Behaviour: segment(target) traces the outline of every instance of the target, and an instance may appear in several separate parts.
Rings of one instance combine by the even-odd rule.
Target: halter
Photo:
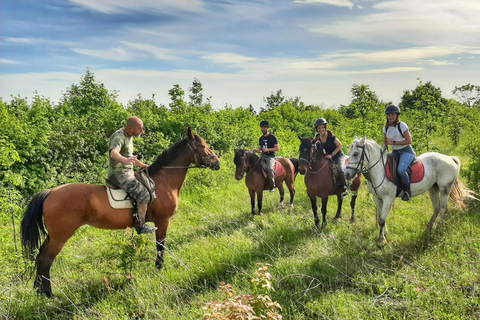
[[[316,159],[317,151],[313,152],[313,157],[311,154],[311,158],[310,160],[303,158],[299,158],[300,163],[302,161],[303,161],[307,163],[310,170],[312,169],[311,164],[316,161]],[[315,171],[308,171],[312,174],[314,174],[318,172],[324,168],[329,162],[331,160],[327,160],[324,165]],[[312,149],[316,148],[316,144],[312,143],[312,144],[310,152],[312,155]]]
[[[372,183],[370,175],[369,176],[369,171],[375,166],[382,160],[382,163],[385,170],[386,164],[383,160],[383,155],[386,149],[383,149],[378,160],[371,166],[367,168],[364,168],[364,164],[365,160],[369,163],[369,159],[367,154],[365,150],[365,144],[362,146],[358,146],[358,148],[362,149],[362,152],[359,163],[351,163],[350,161],[348,166],[347,164],[346,168],[349,169],[353,170],[356,174],[363,174],[370,183]],[[376,191],[383,183],[385,180],[386,176],[385,174],[382,180],[379,185],[375,186],[372,185],[372,187],[377,195],[378,195],[377,191]],[[351,166],[350,165],[351,164],[356,165],[355,167]]]
[[[192,141],[188,141],[187,145],[193,153],[194,157],[195,165],[193,166],[165,166],[161,168],[174,169],[182,169],[203,168],[208,168],[209,166],[208,160],[212,158],[218,156],[214,153],[213,153],[207,156],[203,156],[199,154],[198,148]],[[202,161],[200,164],[197,158],[198,157]]]

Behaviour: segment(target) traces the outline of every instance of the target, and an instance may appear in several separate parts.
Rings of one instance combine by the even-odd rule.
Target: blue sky
[[[480,0],[250,0],[238,1],[230,0],[1,0],[0,5],[0,97],[7,102],[13,94],[31,99],[35,91],[57,103],[65,90],[73,83],[78,83],[88,67],[108,89],[118,91],[118,101],[126,104],[141,94],[146,98],[154,96],[157,103],[169,105],[168,90],[178,83],[187,92],[195,77],[202,82],[205,97],[210,97],[214,107],[221,108],[226,105],[247,107],[251,104],[258,109],[265,104],[262,99],[281,88],[286,97],[300,97],[306,103],[329,107],[350,103],[352,84],[366,84],[383,100],[398,103],[404,90],[413,90],[418,84],[418,80],[429,81],[441,89],[445,97],[451,98],[454,87],[469,83],[480,86]]]

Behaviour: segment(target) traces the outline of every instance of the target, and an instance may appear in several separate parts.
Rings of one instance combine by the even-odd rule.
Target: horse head
[[[363,138],[360,139],[355,137],[355,139],[350,146],[348,154],[349,162],[347,166],[345,171],[345,175],[346,179],[352,179],[356,174],[367,172],[374,167],[379,163],[385,163],[384,158],[385,157],[384,150],[382,151],[380,146],[374,141],[369,139]]]
[[[201,167],[206,167],[211,169],[215,171],[220,169],[220,161],[217,155],[211,150],[203,139],[199,135],[194,135],[190,128],[188,126],[186,129],[187,138],[186,138],[188,145],[192,151],[192,157],[190,161],[194,164]]]
[[[246,172],[248,163],[247,162],[247,155],[245,150],[241,149],[235,149],[234,152],[234,163],[236,167],[235,174],[235,179],[237,180],[241,180]]]
[[[298,172],[303,175],[307,172],[306,171],[310,164],[311,160],[311,151],[313,143],[313,139],[311,138],[305,138],[297,137],[300,139],[301,143],[299,149],[299,163]]]

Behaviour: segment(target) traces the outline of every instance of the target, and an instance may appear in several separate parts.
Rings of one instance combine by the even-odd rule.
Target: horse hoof
[[[378,239],[377,241],[377,245],[380,247],[382,247],[386,245],[387,241],[385,238],[383,239]]]
[[[356,221],[355,217],[351,217],[350,221],[352,222],[352,223]]]

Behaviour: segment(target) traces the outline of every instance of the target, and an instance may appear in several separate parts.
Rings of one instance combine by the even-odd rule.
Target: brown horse
[[[258,209],[258,213],[261,215],[263,195],[263,190],[267,190],[268,182],[262,171],[262,167],[260,159],[254,152],[240,149],[241,150],[235,150],[234,162],[236,166],[235,178],[240,181],[246,173],[245,183],[248,189],[251,201],[251,213],[255,215],[255,194],[257,195]],[[277,159],[286,171],[282,175],[275,176],[275,182],[280,194],[280,204],[284,206],[284,191],[283,183],[284,181],[289,190],[290,194],[290,205],[293,209],[293,203],[295,195],[294,181],[296,176],[295,167],[291,160],[284,158],[277,158]]]
[[[87,224],[94,227],[104,229],[123,229],[134,226],[134,221],[131,209],[113,209],[109,204],[105,186],[75,183],[63,185],[49,190],[42,191],[33,198],[28,207],[21,223],[22,243],[25,254],[33,258],[33,254],[40,244],[42,237],[47,236],[40,248],[36,260],[36,277],[34,285],[38,292],[51,298],[52,292],[50,278],[50,268],[55,258],[60,252],[67,241],[79,227]],[[156,244],[157,248],[156,267],[160,269],[163,264],[166,234],[170,219],[175,213],[178,207],[180,191],[184,182],[190,164],[196,164],[192,167],[209,168],[213,170],[220,170],[220,163],[218,157],[211,151],[202,138],[193,134],[187,126],[187,137],[162,153],[148,169],[149,174],[156,184],[156,199],[150,204],[147,214],[147,221],[154,222],[156,228]]]
[[[319,229],[319,220],[317,210],[317,197],[322,198],[322,206],[321,210],[323,218],[322,225],[323,230],[327,225],[326,216],[329,195],[336,195],[338,203],[337,211],[333,221],[336,221],[341,218],[341,212],[343,201],[342,193],[343,191],[340,185],[334,183],[333,171],[331,167],[332,161],[326,159],[322,148],[318,148],[314,143],[314,139],[308,138],[299,138],[301,142],[299,151],[300,155],[299,173],[305,174],[305,183],[307,190],[307,194],[310,199],[315,221],[315,227]],[[353,193],[350,205],[352,210],[351,222],[355,222],[355,208],[357,196],[357,192],[361,184],[361,176],[357,175],[352,181],[350,189]]]

